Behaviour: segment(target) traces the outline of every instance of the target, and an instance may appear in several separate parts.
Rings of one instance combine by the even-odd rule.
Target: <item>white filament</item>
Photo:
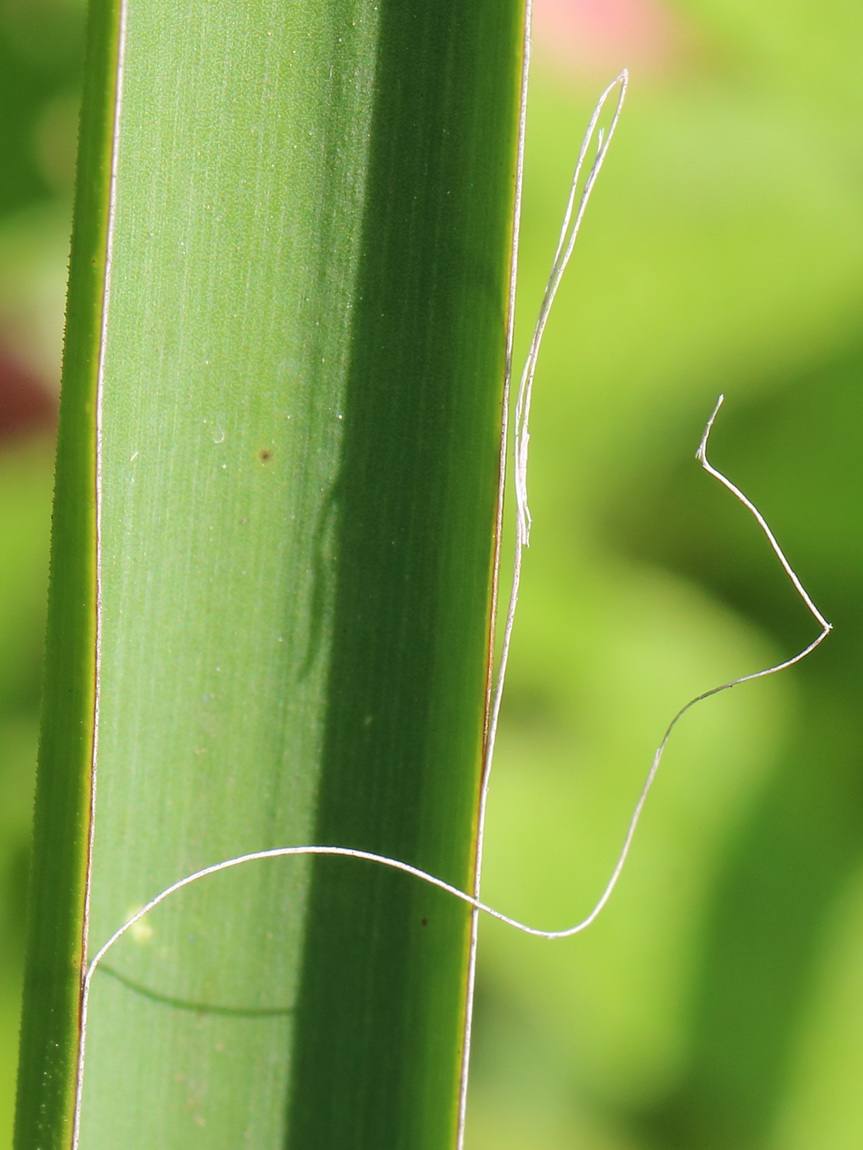
[[[685,713],[698,702],[741,683],[773,674],[799,662],[823,641],[831,627],[806,592],[760,512],[736,486],[709,463],[706,448],[722,396],[710,417],[696,455],[704,469],[724,485],[754,516],[792,584],[821,628],[818,637],[795,656],[766,669],[736,678],[704,692],[687,702],[672,718],[657,749],[627,827],[618,859],[601,895],[589,914],[574,925],[553,931],[527,925],[483,903],[480,897],[484,828],[491,769],[521,577],[523,549],[528,546],[531,522],[527,491],[529,421],[534,374],[549,313],[575,243],[589,199],[618,122],[629,78],[624,70],[602,94],[593,113],[578,156],[556,251],[516,395],[513,417],[512,471],[516,506],[516,534],[512,580],[496,674],[490,696],[489,718],[480,789],[474,890],[470,893],[401,860],[367,851],[330,845],[307,845],[280,847],[248,853],[212,864],[182,878],[159,892],[116,930],[87,963],[81,987],[80,1038],[76,1076],[72,1147],[77,1150],[79,1143],[89,1002],[92,980],[107,952],[151,911],[176,892],[211,875],[255,861],[301,855],[331,855],[377,864],[408,874],[443,891],[472,908],[471,936],[458,1128],[458,1147],[463,1145],[465,1108],[476,958],[477,921],[480,911],[529,935],[550,939],[566,938],[582,932],[597,918],[614,890],[630,850],[639,819],[672,731]],[[530,7],[528,3],[518,156],[512,277],[510,296],[502,451],[506,452],[508,406],[510,398],[512,338],[512,319],[521,194]],[[616,90],[618,98],[608,128],[596,130],[604,106]],[[595,135],[597,139],[595,155],[579,195],[580,177]],[[125,32],[121,25],[121,52]]]
[[[515,537],[510,588],[494,684],[491,693],[479,793],[473,896],[456,1149],[462,1150],[464,1139],[478,939],[478,924],[482,877],[485,825],[492,766],[515,617],[520,590],[524,549],[529,545],[530,517],[528,506],[527,487],[530,400],[538,356],[550,310],[570,257],[597,177],[603,163],[619,119],[628,83],[628,74],[625,69],[599,96],[582,141],[571,182],[558,242],[516,394],[513,424],[512,470],[516,510]],[[531,6],[528,2],[521,98],[515,208],[501,442],[503,480],[508,443],[512,380],[512,355],[518,246],[523,180],[523,167],[529,64]],[[597,153],[589,170],[575,210],[581,175],[601,113],[616,88],[619,96],[608,129],[597,133]],[[499,545],[501,522],[497,524]],[[503,510],[500,494],[499,517]]]
[[[768,668],[733,679],[700,693],[680,708],[666,728],[634,808],[616,864],[603,891],[589,914],[574,925],[556,930],[530,926],[482,902],[478,897],[408,863],[372,852],[339,846],[315,845],[280,847],[249,853],[215,863],[182,878],[161,891],[118,928],[94,955],[87,968],[83,981],[81,1011],[81,1038],[76,1086],[76,1105],[73,1147],[77,1148],[84,1066],[86,1028],[91,983],[100,963],[116,942],[151,911],[176,892],[206,877],[253,861],[300,855],[331,855],[379,864],[415,877],[449,894],[470,906],[526,934],[547,939],[567,938],[579,933],[593,923],[610,898],[627,858],[647,796],[656,776],[665,749],[672,732],[683,715],[698,702],[743,683],[777,673],[801,661],[825,639],[832,628],[803,587],[763,516],[741,490],[710,463],[707,457],[708,439],[723,399],[721,395],[707,424],[696,455],[703,467],[729,490],[753,515],[800,597],[821,628],[817,637],[796,655]]]

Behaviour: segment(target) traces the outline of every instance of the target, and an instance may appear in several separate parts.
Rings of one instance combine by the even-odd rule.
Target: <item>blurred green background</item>
[[[718,392],[726,393],[711,456],[761,507],[836,634],[801,668],[712,699],[686,717],[670,746],[618,893],[593,929],[558,944],[522,937],[492,922],[483,926],[468,1150],[851,1150],[860,1146],[863,1032],[863,727],[858,700],[863,672],[863,538],[856,522],[863,504],[863,333],[863,8],[846,2],[707,0],[537,0],[534,80],[529,118],[520,313],[523,345],[541,294],[578,145],[597,92],[626,64],[633,78],[627,107],[546,339],[533,409],[531,498],[534,520],[489,817],[485,896],[502,909],[543,927],[567,926],[589,910],[610,872],[651,755],[671,715],[695,692],[790,656],[817,633],[745,511],[697,468],[692,456]],[[83,20],[83,0],[0,0],[0,521],[0,1147],[10,1144],[28,833],[36,739],[54,425]]]
[[[53,461],[53,439],[59,372],[84,15],[84,0],[0,0],[0,355],[0,1147],[10,1147],[14,1089],[29,836],[38,721]]]

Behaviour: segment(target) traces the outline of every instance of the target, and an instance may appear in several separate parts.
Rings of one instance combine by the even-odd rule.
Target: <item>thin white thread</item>
[[[513,474],[516,504],[516,537],[513,555],[513,573],[491,710],[481,789],[478,834],[478,873],[481,869],[484,826],[492,760],[502,702],[503,692],[521,580],[524,550],[529,544],[530,516],[527,503],[528,427],[533,380],[548,315],[573,249],[588,201],[609,146],[620,115],[628,81],[628,73],[624,71],[602,93],[590,120],[578,157],[557,248],[517,392],[513,433]],[[611,93],[619,86],[620,92],[610,127],[600,143],[596,158],[587,177],[574,222],[572,216],[582,167],[601,112]]]
[[[531,522],[527,496],[529,420],[533,381],[540,348],[549,313],[572,252],[593,186],[604,161],[619,118],[628,83],[626,70],[603,92],[591,118],[578,157],[555,256],[517,393],[514,418],[513,466],[516,506],[516,538],[512,584],[491,706],[480,791],[474,893],[467,892],[399,859],[353,848],[321,845],[273,848],[241,855],[203,868],[168,886],[133,915],[101,946],[87,966],[82,982],[79,1047],[72,1146],[78,1148],[83,1090],[86,1033],[91,982],[103,957],[134,925],[173,894],[207,876],[254,861],[300,855],[329,855],[376,863],[418,878],[471,906],[472,915],[467,998],[459,1104],[458,1147],[463,1145],[477,943],[477,922],[480,911],[528,935],[552,940],[571,937],[589,927],[605,907],[621,875],[647,798],[671,734],[683,715],[698,702],[738,685],[792,667],[814,650],[832,629],[802,585],[761,513],[736,485],[709,463],[706,452],[709,436],[724,396],[720,396],[703,433],[695,458],[742,503],[755,518],[797,592],[822,629],[817,638],[791,658],[773,666],[720,684],[690,699],[672,718],[658,747],[630,819],[618,859],[605,888],[590,913],[576,925],[556,931],[532,927],[485,904],[480,900],[483,836],[491,767],[521,576],[523,549],[528,546]],[[126,2],[121,0],[117,77],[118,93],[115,113],[106,257],[105,298],[100,341],[97,403],[96,517],[97,521],[97,673],[99,665],[100,610],[99,557],[99,528],[101,512],[101,403],[116,186],[117,145],[126,32]],[[519,125],[519,140],[504,394],[503,451],[507,443],[512,347],[512,331],[521,201],[531,3],[527,0],[524,66]],[[597,152],[575,210],[579,177],[595,131],[597,135]],[[596,125],[606,102],[617,87],[619,91],[617,104],[607,132]],[[97,674],[94,732],[93,790],[91,800],[91,847],[95,809],[95,756],[98,722],[98,678]],[[89,917],[90,874],[88,869],[85,909],[84,953],[86,958]]]
[[[602,94],[591,117],[578,157],[556,251],[519,387],[515,410],[514,478],[517,512],[517,528],[521,546],[528,546],[531,521],[527,493],[527,476],[529,433],[529,420],[533,381],[541,343],[552,305],[571,256],[594,185],[604,162],[619,120],[628,85],[628,72],[625,68]],[[599,130],[596,156],[585,180],[585,185],[575,209],[579,178],[604,106],[615,89],[619,89],[617,104],[607,131]]]
[[[516,396],[513,431],[513,473],[516,513],[512,576],[498,663],[491,698],[479,793],[474,880],[463,1049],[460,1079],[457,1150],[462,1150],[464,1142],[478,936],[485,827],[492,765],[521,580],[524,549],[529,545],[530,516],[527,502],[528,426],[532,388],[541,344],[551,307],[574,248],[586,208],[618,122],[628,83],[628,73],[625,69],[601,94],[587,126],[576,162],[558,242]],[[513,238],[501,446],[503,473],[508,446],[518,246],[523,184],[523,170],[529,72],[532,3],[528,0],[526,15]],[[574,219],[573,214],[582,169],[605,104],[616,87],[619,91],[616,107],[607,132],[600,128],[597,134],[597,154],[587,176]],[[500,540],[503,499],[499,498],[497,532]]]
[[[92,882],[97,796],[97,765],[100,723],[102,649],[102,583],[101,579],[103,416],[104,382],[108,333],[108,317],[113,265],[113,247],[117,197],[116,193],[119,156],[120,122],[124,90],[127,19],[127,0],[120,0],[118,8],[118,36],[115,81],[115,102],[112,126],[102,303],[98,348],[94,421],[95,425],[94,509],[95,527],[95,575],[94,694],[90,773],[89,824],[87,834],[87,853],[82,922],[82,968],[89,971],[88,961]],[[72,1150],[77,1150],[79,1141],[86,1031],[89,977],[86,973],[82,980],[79,1013],[79,1042],[76,1072],[72,1138]]]
[[[707,457],[707,445],[716,415],[723,400],[721,396],[710,417],[696,455],[703,468],[727,488],[752,514],[803,602],[821,627],[819,635],[796,655],[768,668],[733,679],[699,694],[682,706],[668,725],[656,752],[632,814],[616,864],[604,889],[590,913],[575,925],[557,930],[548,930],[530,926],[484,903],[477,897],[408,863],[372,852],[344,847],[320,845],[275,848],[249,853],[216,863],[184,877],[163,890],[126,921],[98,950],[87,968],[83,981],[81,1006],[82,1038],[79,1061],[73,1147],[77,1145],[84,1063],[84,1044],[91,984],[100,962],[117,941],[147,914],[176,892],[203,878],[253,861],[298,855],[331,855],[376,863],[415,877],[449,894],[470,906],[528,935],[550,939],[568,938],[581,932],[593,923],[607,903],[624,867],[647,796],[652,786],[670,736],[684,714],[699,702],[740,684],[777,673],[801,661],[824,640],[832,628],[803,587],[763,516],[741,490],[710,463]]]
[[[558,930],[547,930],[530,926],[483,903],[471,894],[411,864],[372,852],[346,847],[319,845],[282,847],[252,852],[213,864],[184,877],[163,890],[128,919],[98,950],[88,967],[83,985],[88,989],[99,963],[114,944],[148,913],[174,893],[204,877],[227,870],[247,862],[296,855],[333,855],[378,863],[418,878],[454,896],[478,910],[529,935],[551,939],[567,938],[579,933],[592,923],[607,902],[622,871],[643,806],[671,734],[683,715],[697,703],[740,684],[774,674],[798,663],[820,645],[832,629],[803,587],[763,516],[739,488],[709,463],[706,456],[707,442],[715,417],[724,397],[720,397],[700,444],[696,457],[705,469],[722,483],[752,513],[807,608],[821,626],[820,634],[796,655],[775,665],[728,681],[700,693],[680,708],[668,725],[656,752],[632,816],[617,863],[601,896],[588,916],[573,926]]]

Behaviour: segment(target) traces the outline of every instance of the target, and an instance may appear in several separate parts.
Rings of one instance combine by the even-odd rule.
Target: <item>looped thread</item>
[[[493,754],[522,571],[522,552],[529,544],[531,520],[527,491],[529,424],[533,382],[542,339],[554,299],[571,256],[591,194],[618,123],[629,80],[625,69],[602,93],[591,118],[578,155],[557,247],[515,399],[513,418],[512,473],[516,505],[516,536],[512,579],[491,703],[480,791],[475,886],[471,894],[419,868],[398,859],[358,849],[328,845],[287,846],[252,852],[218,862],[185,876],[158,893],[113,933],[92,957],[82,979],[79,1050],[76,1077],[72,1146],[76,1150],[79,1143],[89,1001],[92,980],[105,956],[120,939],[156,907],[178,891],[213,874],[259,860],[302,855],[337,856],[381,865],[403,872],[444,891],[472,908],[473,918],[469,973],[469,988],[457,1144],[462,1147],[471,1021],[471,993],[475,972],[477,915],[482,912],[528,935],[557,940],[576,935],[593,923],[609,900],[625,864],[641,814],[672,731],[686,712],[700,701],[745,682],[776,673],[802,660],[825,639],[831,628],[801,584],[761,513],[736,485],[711,465],[707,457],[708,440],[723,397],[719,397],[695,454],[703,468],[727,488],[754,516],[790,580],[821,629],[817,638],[796,655],[772,667],[725,682],[692,698],[677,712],[665,730],[632,813],[617,862],[600,897],[588,915],[573,926],[551,931],[527,925],[480,901],[480,889],[484,824]],[[527,61],[529,54],[529,22],[525,43],[525,68],[522,93],[510,312],[514,304],[515,257],[520,212]],[[510,397],[512,328],[509,324],[502,443],[504,451],[508,438],[507,417]],[[608,129],[596,129],[602,112],[615,90],[618,97]],[[595,135],[596,153],[579,197],[579,180]]]

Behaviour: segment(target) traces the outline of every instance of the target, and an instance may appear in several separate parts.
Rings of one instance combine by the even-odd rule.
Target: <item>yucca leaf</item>
[[[521,4],[357,0],[97,2],[92,6],[71,281],[54,533],[47,697],[38,788],[32,919],[16,1142],[20,1150],[70,1145],[86,884],[90,875],[89,954],[159,889],[199,867],[252,849],[317,842],[363,847],[410,861],[464,887],[471,883],[477,783],[483,733],[522,15]],[[416,880],[349,859],[253,862],[178,893],[119,943],[93,981],[83,1096],[82,1147],[448,1147],[454,1142],[469,912]],[[90,863],[90,785],[97,780]]]

